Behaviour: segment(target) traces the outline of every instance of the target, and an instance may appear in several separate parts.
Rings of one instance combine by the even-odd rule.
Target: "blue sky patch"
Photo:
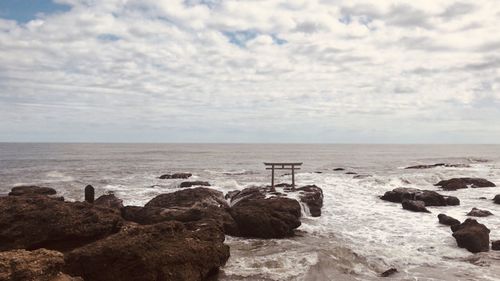
[[[64,12],[70,10],[70,6],[58,4],[55,3],[51,0],[0,0],[0,18],[15,20],[18,22],[24,23],[37,18],[37,14],[51,14],[59,12]]]
[[[104,41],[110,41],[112,42],[117,41],[121,39],[119,36],[113,34],[109,34],[105,33],[107,34],[100,34],[98,37],[99,40]]]
[[[222,33],[229,39],[229,42],[240,47],[245,47],[247,42],[257,37],[260,33],[254,30],[242,30],[238,31],[226,31]],[[278,37],[277,35],[271,34],[270,36],[272,37],[274,44],[278,45],[282,45],[287,43],[288,41],[285,40]]]

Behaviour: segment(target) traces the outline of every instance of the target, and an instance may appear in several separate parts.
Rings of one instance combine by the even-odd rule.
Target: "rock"
[[[460,201],[457,197],[451,196],[444,196],[446,204],[446,205],[451,206],[455,206],[460,205]]]
[[[468,214],[467,212],[467,216],[481,217],[485,217],[488,216],[493,215],[490,211],[486,210],[476,209],[478,208],[472,208],[472,209]]]
[[[358,175],[360,174],[353,176],[353,179],[362,179],[367,178],[372,176],[367,174]]]
[[[64,270],[74,275],[82,276],[85,280],[100,281],[118,280],[123,281],[192,280],[206,280],[217,273],[220,266],[224,265],[229,257],[229,247],[223,243],[224,235],[221,229],[209,223],[194,225],[190,228],[179,222],[172,221],[152,225],[131,227],[104,239],[74,250],[65,256],[66,265]]]
[[[404,209],[416,212],[425,212],[429,213],[431,212],[427,210],[425,206],[425,202],[424,201],[416,200],[411,200],[405,199],[404,201],[403,199],[402,205],[403,209]]]
[[[0,198],[0,251],[23,248],[30,250],[44,248],[63,251],[83,245],[117,232],[121,228],[122,220],[117,211],[92,205],[84,202],[64,202],[44,196],[9,196]]]
[[[355,172],[347,172],[344,174],[349,175],[357,175],[357,173]]]
[[[493,187],[497,186],[493,183],[485,179],[479,178],[452,178],[454,179],[444,180],[439,182],[434,185],[436,186],[440,186],[442,189],[447,190],[454,190],[466,188],[470,187],[472,188],[489,187]]]
[[[489,251],[489,236],[490,230],[484,225],[479,223],[473,219],[467,219],[461,224],[452,226],[453,236],[456,239],[458,247],[465,248],[469,251],[473,253]]]
[[[346,169],[342,168],[337,168],[333,169],[333,171],[343,171]]]
[[[266,198],[267,188],[263,187],[250,187],[244,189],[240,191],[228,193],[226,198],[229,199],[230,203],[231,206],[236,204],[239,202],[252,199],[262,199]]]
[[[314,173],[318,174],[322,174],[324,172],[320,171],[315,171]]]
[[[56,190],[52,188],[48,187],[28,186],[18,186],[12,188],[8,195],[11,196],[33,195],[52,195],[56,194]]]
[[[107,194],[101,196],[94,201],[94,205],[110,208],[120,209],[123,208],[123,200],[122,200],[118,198],[113,194]]]
[[[444,214],[439,214],[438,216],[439,222],[440,224],[449,225],[447,226],[459,225],[460,223],[460,221],[452,217],[448,216]]]
[[[385,271],[380,274],[381,277],[388,277],[398,272],[396,268],[391,268]]]
[[[294,229],[301,225],[300,219],[301,211],[300,204],[295,200],[287,198],[277,197],[272,197],[265,199],[254,199],[241,201],[234,205],[230,210],[231,215],[237,223],[239,232],[236,236],[262,238],[282,238],[294,235]]]
[[[308,207],[312,217],[317,217],[321,216],[321,209],[323,205],[323,194],[322,189],[314,185],[308,185],[295,189],[300,192],[299,198],[301,202],[305,203]]]
[[[164,208],[181,207],[191,207],[195,204],[205,204],[217,206],[227,206],[227,203],[224,197],[222,192],[208,188],[202,187],[196,187],[198,188],[179,190],[175,192],[163,194],[157,196],[144,205],[147,207],[160,207]]]
[[[186,179],[192,176],[192,174],[190,173],[176,173],[172,174],[165,174],[159,177],[159,179]]]
[[[404,168],[407,169],[427,169],[439,167],[458,168],[468,168],[471,166],[467,164],[456,164],[440,163],[436,163],[438,164],[422,165],[417,165]]]
[[[19,250],[15,250],[4,252],[0,252],[0,280],[11,281],[61,281],[65,280],[72,281],[82,280],[79,278],[74,278],[61,273],[64,263],[64,257],[62,253],[43,249],[33,251]]]
[[[492,241],[491,244],[491,249],[496,251],[500,250],[500,240],[494,240],[496,241]]]
[[[444,206],[448,205],[453,205],[457,203],[457,199],[459,204],[458,198],[447,198],[440,194],[434,191],[426,190],[421,190],[413,188],[397,188],[387,192],[383,196],[379,197],[383,200],[392,202],[399,203],[406,199],[413,200],[424,201],[426,206]]]
[[[210,186],[209,182],[203,181],[190,181],[188,182],[183,182],[180,184],[180,188],[185,188],[195,186]]]
[[[93,203],[95,198],[95,190],[93,186],[91,185],[87,185],[84,190],[84,200],[89,203]]]
[[[493,200],[495,204],[500,204],[500,194],[498,195],[496,195],[493,199]]]
[[[274,186],[280,188],[292,188],[292,184],[284,183],[277,183],[279,184],[275,184]]]

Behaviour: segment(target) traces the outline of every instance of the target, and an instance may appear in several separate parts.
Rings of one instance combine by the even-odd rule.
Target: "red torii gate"
[[[296,189],[295,188],[295,170],[300,170],[300,167],[303,163],[301,162],[284,163],[282,162],[275,163],[264,162],[265,167],[266,165],[266,170],[271,170],[272,179],[271,180],[271,190],[275,192],[274,181],[274,171],[277,170],[291,170],[292,172],[292,190]],[[299,167],[295,167],[295,166],[299,166]]]

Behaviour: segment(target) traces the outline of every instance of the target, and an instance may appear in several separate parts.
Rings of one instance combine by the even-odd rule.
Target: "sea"
[[[0,143],[0,194],[7,194],[12,187],[22,185],[35,185],[53,187],[68,201],[83,200],[83,188],[90,183],[96,188],[96,195],[113,193],[122,199],[126,205],[143,205],[157,195],[177,191],[181,180],[159,180],[159,175],[176,172],[189,172],[193,174],[192,180],[208,180],[214,189],[226,192],[270,183],[270,175],[262,162],[304,162],[295,177],[298,185],[314,184],[322,188],[324,193],[324,204],[321,217],[311,217],[304,205],[302,223],[294,237],[286,239],[246,239],[227,236],[226,243],[231,247],[231,256],[219,275],[219,280],[460,280],[500,280],[500,252],[495,251],[473,254],[457,246],[449,227],[438,224],[437,214],[444,213],[462,221],[467,218],[466,213],[474,207],[491,211],[495,215],[477,219],[491,230],[490,240],[500,239],[500,206],[493,203],[492,198],[500,192],[500,188],[472,188],[453,191],[439,191],[443,194],[457,196],[461,202],[460,206],[429,207],[430,213],[417,213],[403,210],[399,204],[382,201],[378,197],[397,187],[411,187],[438,191],[435,185],[438,181],[455,177],[481,177],[500,185],[500,145],[438,145],[302,144],[86,144],[36,143]],[[469,167],[438,167],[430,169],[412,170],[403,168],[413,165],[435,163],[465,164]],[[277,182],[292,182],[288,170],[276,174]],[[380,277],[380,273],[390,268],[395,268],[399,271],[390,278]],[[343,167],[345,171],[333,171]]]

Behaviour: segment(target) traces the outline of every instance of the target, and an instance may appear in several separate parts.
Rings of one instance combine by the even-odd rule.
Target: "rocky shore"
[[[307,209],[311,216],[320,216],[323,199],[322,189],[316,186],[305,186],[293,190],[285,184],[274,193],[267,187],[254,187],[233,191],[226,194],[210,188],[207,182],[194,181],[181,184],[182,189],[156,196],[143,206],[123,206],[122,200],[110,193],[93,200],[94,187],[86,186],[86,202],[67,202],[51,188],[34,186],[14,187],[8,196],[0,197],[0,280],[81,281],[107,281],[111,280],[132,281],[189,280],[212,280],[230,257],[230,247],[224,243],[226,235],[250,238],[277,239],[293,236],[295,229],[301,225],[302,209]],[[174,174],[163,178],[188,178],[188,174]]]

